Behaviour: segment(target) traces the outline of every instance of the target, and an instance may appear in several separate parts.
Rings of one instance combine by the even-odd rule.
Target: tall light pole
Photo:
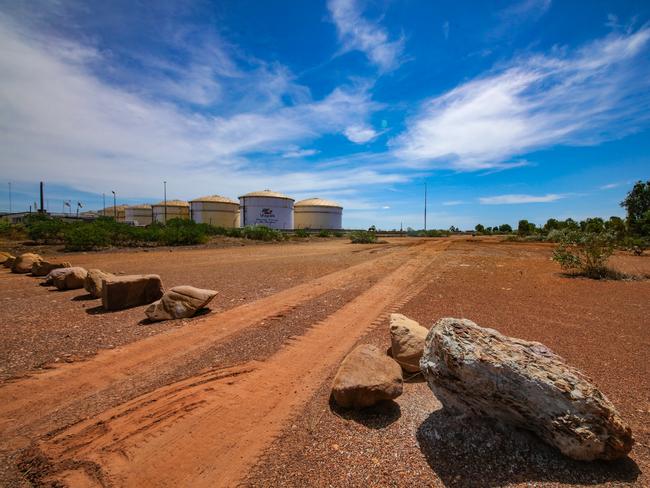
[[[426,232],[427,228],[427,183],[425,180],[424,189],[424,229]]]
[[[102,193],[103,204],[102,211],[102,216],[104,216],[105,218],[106,212],[105,194],[106,193]]]
[[[164,181],[164,222],[166,225],[167,221],[167,203],[166,184],[168,182]]]
[[[11,186],[11,182],[8,182],[9,196],[9,212],[11,215],[12,211],[12,195]]]
[[[114,217],[115,221],[117,221],[117,217],[116,202],[116,192],[114,191],[112,191],[114,203]]]

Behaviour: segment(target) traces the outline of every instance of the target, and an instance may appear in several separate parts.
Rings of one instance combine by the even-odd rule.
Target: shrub
[[[559,238],[559,243],[553,253],[553,259],[558,262],[563,269],[596,279],[612,277],[613,272],[606,265],[607,261],[614,251],[615,247],[615,236],[608,232],[597,232],[565,231]]]
[[[111,243],[111,237],[110,232],[106,226],[98,225],[94,223],[78,223],[66,229],[65,236],[65,249],[71,251],[83,251],[96,249],[109,246]]]
[[[26,229],[24,225],[20,224],[13,224],[6,220],[0,218],[0,236],[10,240],[15,240],[24,239],[26,236]]]
[[[305,238],[309,237],[309,232],[305,229],[296,229],[294,233],[295,236],[301,238]]]
[[[334,233],[333,231],[333,236],[339,238],[343,237],[344,235],[344,233],[340,231],[335,231]]]
[[[327,230],[320,230],[318,234],[317,235],[322,238],[327,238],[331,237],[331,233]]]
[[[243,227],[241,235],[247,239],[267,241],[281,241],[285,238],[283,233],[277,230],[272,229],[265,226],[248,226],[244,228]]]
[[[350,239],[352,243],[362,244],[373,243],[377,242],[377,237],[375,232],[371,231],[355,231],[350,234]]]
[[[29,238],[40,243],[58,243],[63,242],[65,230],[70,224],[65,223],[63,220],[49,217],[44,215],[34,214],[26,217],[24,222]]]

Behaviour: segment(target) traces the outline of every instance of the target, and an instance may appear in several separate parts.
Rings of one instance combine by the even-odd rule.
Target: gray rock
[[[114,277],[114,275],[110,273],[104,272],[98,269],[90,269],[85,279],[84,284],[84,289],[95,298],[102,298],[102,284],[103,280],[108,279]]]
[[[31,270],[32,276],[45,276],[55,269],[63,268],[67,268],[71,267],[71,263],[63,261],[57,262],[43,260],[41,261],[37,261],[33,263]]]
[[[56,277],[65,273],[67,268],[58,268],[51,271],[45,276],[44,280],[43,285],[54,285],[54,281]]]
[[[191,317],[200,309],[204,307],[216,296],[218,292],[213,290],[201,289],[190,286],[176,286],[165,292],[161,299],[149,305],[145,311],[145,313],[150,320],[156,321],[185,318]]]
[[[434,325],[427,336],[423,355],[420,365],[430,387],[445,408],[492,418],[504,424],[528,429],[569,457],[579,460],[611,460],[625,456],[631,449],[633,442],[631,430],[621,418],[613,405],[580,371],[572,367],[542,344],[505,336],[492,329],[483,328],[466,319],[442,318]]]
[[[147,275],[136,275],[114,276],[102,280],[102,306],[107,310],[117,310],[135,306],[149,304],[161,298],[164,291],[162,282],[160,276],[153,274]]]
[[[388,400],[396,398],[402,394],[403,383],[401,367],[394,360],[387,356],[374,345],[358,345],[342,362],[334,379],[332,393],[337,404],[345,408],[353,408],[358,409],[371,406],[382,400]]]
[[[422,326],[417,322],[401,314],[394,313],[390,315],[390,327],[392,356],[401,366],[407,372],[414,373],[420,371],[420,360],[422,356],[425,340],[428,333],[428,329]]]
[[[81,267],[70,267],[68,268],[60,268],[53,271],[56,271],[52,278],[52,283],[58,290],[70,290],[83,288],[84,283],[87,273],[85,269]]]

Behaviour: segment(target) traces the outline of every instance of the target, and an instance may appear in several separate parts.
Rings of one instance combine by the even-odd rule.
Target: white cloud
[[[468,202],[466,202],[462,200],[452,200],[450,201],[441,202],[443,206],[455,206],[464,204]]]
[[[382,209],[386,210],[391,208],[390,206],[386,205],[385,205],[381,207]]]
[[[636,57],[646,49],[650,35],[650,27],[625,35],[612,35],[592,43],[569,55],[558,49],[548,56],[539,55],[522,58],[487,76],[466,83],[442,95],[426,101],[415,116],[408,121],[406,131],[391,142],[396,155],[411,165],[454,168],[460,170],[474,170],[508,166],[516,156],[541,148],[557,144],[589,145],[629,133],[649,117],[647,92],[650,82],[647,64],[636,62]]]
[[[343,189],[355,185],[392,183],[406,180],[403,176],[360,167],[357,171],[341,170],[292,172],[286,169],[271,170],[267,165],[256,167],[250,153],[282,154],[324,134],[342,132],[351,127],[364,127],[366,118],[378,105],[371,100],[365,87],[338,87],[321,100],[316,100],[292,82],[290,74],[282,66],[260,68],[253,79],[267,76],[275,85],[250,86],[251,93],[247,102],[223,111],[192,112],[176,105],[174,98],[163,100],[102,81],[88,65],[111,62],[94,49],[60,39],[37,36],[0,15],[0,107],[0,163],[4,177],[15,181],[39,179],[67,184],[89,191],[100,192],[117,187],[123,197],[158,195],[161,180],[168,179],[172,188],[190,188],[192,194],[223,192],[228,194],[272,185],[285,191],[328,189],[334,184]],[[279,101],[286,93],[292,97],[292,103],[284,104]],[[265,103],[249,103],[260,99]]]
[[[535,203],[546,203],[556,201],[567,197],[566,195],[556,194],[549,194],[537,196],[522,194],[507,194],[496,196],[479,198],[479,202],[484,205],[516,204]]]
[[[314,149],[307,149],[293,148],[282,154],[282,158],[299,158],[311,156],[319,153],[319,151]]]
[[[371,22],[363,17],[357,0],[329,0],[328,7],[331,16],[336,26],[340,42],[343,44],[343,48],[347,51],[357,50],[365,53],[368,59],[385,72],[398,67],[404,46],[403,37],[395,41],[390,41],[387,31],[377,23]]]
[[[356,125],[347,127],[344,131],[345,136],[351,141],[358,144],[369,142],[373,139],[378,135],[376,131],[370,127],[360,126]]]
[[[443,36],[445,39],[446,41],[449,37],[450,28],[450,24],[448,20],[444,22],[442,26]]]

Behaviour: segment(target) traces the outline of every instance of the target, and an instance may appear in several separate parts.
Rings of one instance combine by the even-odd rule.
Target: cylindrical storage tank
[[[109,206],[100,211],[100,215],[115,219],[118,222],[125,222],[125,211],[127,207],[124,205],[119,205],[115,206]]]
[[[240,201],[241,219],[243,226],[256,225],[262,225],[274,229],[293,229],[293,210],[294,199],[282,194],[268,190],[249,193],[239,197]]]
[[[152,211],[151,205],[144,204],[142,205],[136,205],[130,206],[125,209],[125,220],[127,223],[131,223],[136,226],[146,226],[151,224],[153,220]]]
[[[326,229],[330,230],[337,229],[342,229],[342,214],[343,208],[335,202],[318,198],[311,198],[294,203],[294,221],[296,229]]]
[[[212,195],[195,199],[190,202],[192,219],[198,223],[204,223],[219,227],[231,228],[240,226],[239,203],[226,197],[218,195]]]
[[[166,221],[177,218],[188,219],[190,218],[190,208],[189,203],[179,200],[168,200],[166,203],[163,201],[156,204],[152,205],[153,221],[159,223],[166,223]]]

